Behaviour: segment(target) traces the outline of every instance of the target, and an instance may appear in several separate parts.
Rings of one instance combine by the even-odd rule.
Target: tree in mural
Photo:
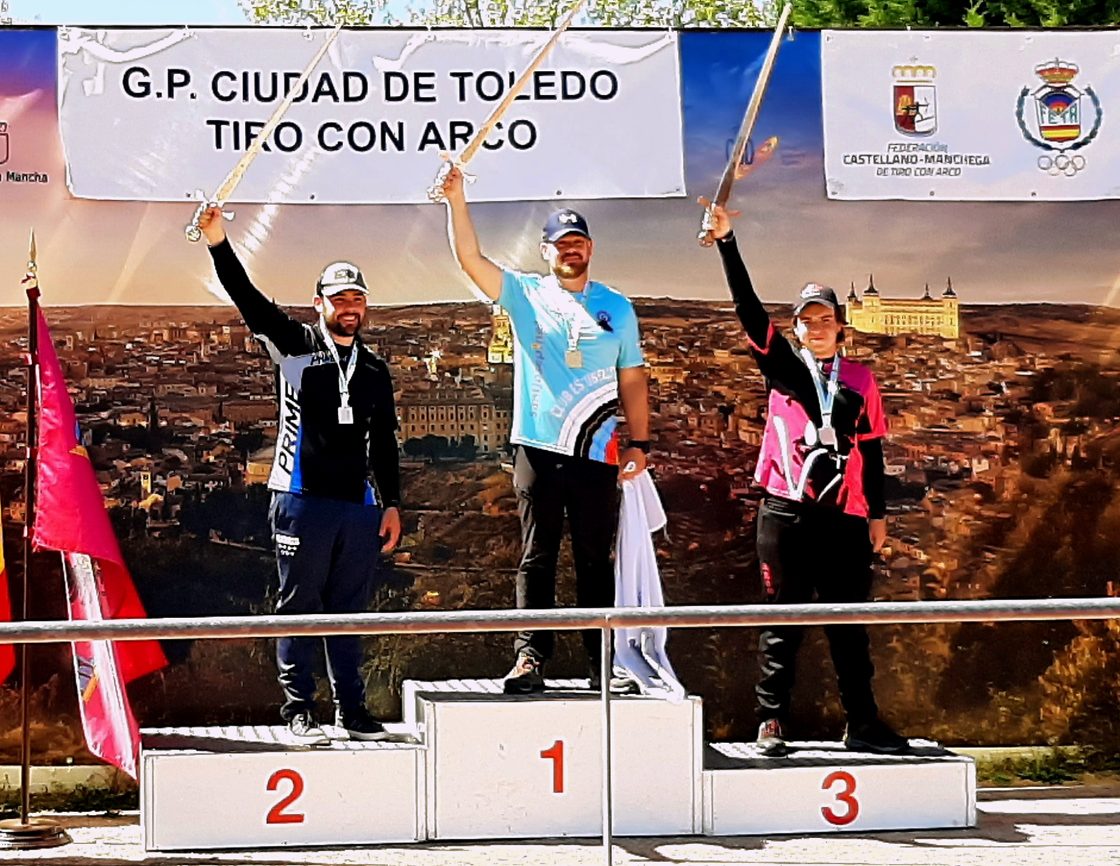
[[[1120,23],[1120,0],[892,0],[796,0],[792,17],[793,25],[812,28],[969,27],[999,26],[1022,27],[1096,26]],[[348,25],[382,25],[405,24],[426,26],[489,27],[551,27],[571,5],[571,0],[412,0],[402,17],[388,9],[388,0],[241,0],[241,4],[251,22],[287,24],[327,24],[341,20]],[[588,0],[584,24],[609,27],[773,27],[782,5],[780,1],[745,2],[740,0]]]
[[[389,10],[385,0],[243,0],[241,4],[249,20],[258,23],[296,24],[329,24],[341,20],[348,25],[388,25],[399,24],[480,28],[513,27],[552,27],[571,6],[572,0],[498,0],[494,2],[479,0],[413,0],[402,15]],[[588,0],[582,24],[609,27],[770,27],[777,19],[779,5],[769,0],[757,4],[722,0]]]

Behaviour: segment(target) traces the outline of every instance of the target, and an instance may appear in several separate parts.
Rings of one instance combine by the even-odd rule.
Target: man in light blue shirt
[[[565,516],[569,523],[575,572],[577,605],[588,608],[613,606],[614,582],[611,554],[618,517],[618,482],[643,472],[649,448],[648,388],[636,316],[631,302],[619,292],[589,279],[587,271],[594,246],[587,223],[577,212],[566,208],[552,213],[542,231],[541,254],[551,272],[546,275],[522,273],[500,267],[481,253],[463,190],[462,172],[452,166],[442,187],[449,211],[448,236],[457,261],[481,292],[507,310],[515,337],[512,441],[515,446],[514,479],[522,530],[523,551],[517,578],[517,608],[554,608],[556,569]],[[516,663],[505,679],[506,693],[526,693],[544,690],[543,665],[553,651],[553,632],[521,632],[515,641]],[[592,685],[597,687],[600,667],[599,632],[590,630],[582,635],[589,657]],[[617,410],[622,407],[630,439],[619,445]]]

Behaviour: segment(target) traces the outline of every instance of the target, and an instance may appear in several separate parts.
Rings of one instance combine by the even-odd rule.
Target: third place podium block
[[[909,753],[901,755],[877,755],[847,751],[840,743],[792,743],[789,756],[776,758],[763,757],[753,743],[713,743],[705,754],[703,830],[707,835],[748,835],[972,827],[976,825],[976,781],[974,760],[916,740]]]
[[[597,836],[602,830],[602,708],[598,693],[585,688],[586,680],[549,680],[550,691],[532,696],[502,695],[500,680],[460,680],[429,683],[406,681],[403,692],[405,720],[417,724],[426,745],[428,836],[433,839],[457,839]],[[701,701],[695,697],[676,704],[640,696],[615,696],[611,703],[614,832],[623,835],[677,835],[699,833],[702,740]]]

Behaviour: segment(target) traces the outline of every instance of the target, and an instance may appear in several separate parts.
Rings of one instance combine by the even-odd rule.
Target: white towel
[[[651,535],[666,526],[667,518],[652,479],[646,470],[633,479],[623,481],[615,563],[615,604],[619,607],[662,607],[664,600],[654,547]],[[661,697],[675,702],[683,700],[687,693],[675,675],[666,653],[667,627],[644,627],[615,630],[614,663],[630,674],[643,694]]]

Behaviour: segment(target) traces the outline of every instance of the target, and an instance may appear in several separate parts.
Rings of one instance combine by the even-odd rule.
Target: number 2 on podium
[[[302,777],[297,771],[289,769],[281,769],[273,773],[267,781],[267,791],[276,791],[283,780],[291,784],[291,791],[272,807],[267,814],[266,824],[280,824],[303,823],[305,819],[304,813],[283,811],[295,802],[302,795],[304,788],[304,783]]]
[[[562,740],[556,740],[551,747],[540,752],[540,758],[553,761],[553,793],[559,794],[564,792],[564,745]]]

